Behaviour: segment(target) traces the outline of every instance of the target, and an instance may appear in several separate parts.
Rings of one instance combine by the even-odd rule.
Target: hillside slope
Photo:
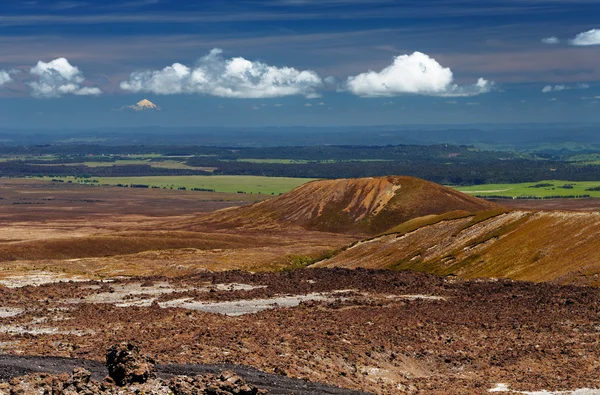
[[[600,241],[597,236],[600,232],[600,213],[544,212],[513,211],[503,213],[491,211],[468,216],[457,212],[451,215],[420,218],[396,228],[393,232],[354,244],[330,259],[319,262],[314,267],[324,267],[408,269],[443,275],[455,275],[467,278],[490,277],[500,277],[538,282],[551,281],[567,284],[600,285]]]
[[[411,177],[389,176],[387,177],[351,179],[325,180],[309,182],[283,195],[250,206],[217,212],[205,218],[203,222],[237,226],[257,226],[277,223],[287,226],[298,226],[312,230],[373,235],[382,232],[408,220],[425,215],[440,214],[456,210],[471,212],[500,208],[499,205],[461,193],[434,183]]]

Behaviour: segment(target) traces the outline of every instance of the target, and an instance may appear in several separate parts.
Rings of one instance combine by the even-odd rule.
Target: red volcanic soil
[[[277,223],[282,226],[298,226],[312,230],[360,234],[377,234],[410,219],[431,214],[440,214],[457,210],[470,212],[493,209],[499,209],[499,205],[461,193],[434,183],[411,177],[397,176],[386,177],[312,181],[281,196],[246,207],[223,211],[207,216],[203,222],[234,226],[257,226]]]
[[[250,366],[266,372],[380,394],[484,394],[499,383],[505,383],[516,391],[569,390],[600,387],[598,370],[600,365],[600,289],[496,280],[464,280],[405,272],[331,269],[315,269],[290,272],[253,274],[242,272],[205,273],[176,279],[156,278],[121,280],[110,283],[65,283],[13,289],[0,288],[4,319],[0,316],[0,353],[73,357],[102,361],[107,347],[123,341],[133,341],[160,364],[233,364]],[[201,305],[228,306],[280,298],[293,296],[322,295],[322,299],[305,300],[297,306],[273,305],[271,309],[240,315],[228,315],[197,310]]]

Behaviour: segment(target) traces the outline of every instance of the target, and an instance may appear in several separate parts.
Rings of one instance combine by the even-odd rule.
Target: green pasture
[[[58,157],[54,155],[1,155],[0,158],[0,162],[18,161],[33,160],[47,161],[54,160]]]
[[[64,177],[43,177],[46,179],[60,179],[66,181],[96,185],[129,185],[133,184],[140,185],[145,185],[170,189],[176,189],[185,187],[188,190],[195,188],[212,189],[216,192],[235,193],[239,191],[256,194],[278,194],[287,192],[294,188],[312,180],[303,178],[267,177],[255,176],[144,176],[140,177],[94,177],[86,178]]]
[[[594,165],[600,164],[600,154],[596,153],[591,153],[593,154],[582,154],[573,156],[568,159],[569,162],[573,162],[581,165],[596,164]]]
[[[125,159],[127,160],[103,161],[89,161],[73,163],[62,163],[42,164],[42,166],[76,166],[83,165],[89,167],[104,167],[130,165],[147,165],[158,168],[177,169],[199,170],[212,172],[215,168],[207,167],[195,167],[186,165],[184,162],[174,160],[154,161],[147,159]]]
[[[451,187],[457,190],[469,194],[481,196],[507,196],[512,197],[533,196],[537,197],[560,196],[583,195],[589,195],[592,197],[600,197],[600,191],[585,191],[589,188],[600,187],[600,181],[583,182],[577,181],[551,180],[513,184],[489,184],[464,187]],[[547,186],[537,186],[544,184],[552,184]],[[572,188],[564,188],[564,186],[572,186]]]
[[[238,162],[254,163],[263,164],[296,164],[319,163],[332,163],[355,162],[386,162],[392,160],[380,159],[360,159],[338,160],[333,159],[325,160],[314,160],[292,159],[261,159],[245,158],[241,158],[236,160]]]

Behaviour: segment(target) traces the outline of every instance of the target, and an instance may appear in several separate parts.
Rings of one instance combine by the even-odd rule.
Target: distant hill
[[[312,230],[357,234],[374,235],[414,218],[434,214],[441,214],[457,210],[471,212],[501,208],[497,204],[473,197],[433,183],[412,177],[396,176],[373,178],[325,180],[309,182],[281,196],[245,207],[218,212],[208,216],[206,222],[244,226],[257,226],[275,223],[284,226],[298,226]]]
[[[428,216],[412,220],[382,235],[351,245],[332,258],[316,263],[315,267],[371,268],[421,271],[441,275],[454,275],[466,278],[481,278],[499,277],[538,282],[557,282],[565,284],[600,285],[600,245],[598,239],[600,232],[600,213],[550,212],[514,211],[506,212],[492,210],[468,215],[456,212],[440,216]]]

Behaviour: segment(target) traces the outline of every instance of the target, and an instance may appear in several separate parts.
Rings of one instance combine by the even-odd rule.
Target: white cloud
[[[577,34],[570,42],[571,45],[580,46],[600,45],[600,29],[593,29],[588,31]]]
[[[543,43],[546,44],[556,44],[560,43],[560,41],[557,37],[553,36],[551,37],[544,38],[540,41]]]
[[[39,61],[36,66],[30,69],[30,73],[38,79],[27,83],[31,87],[31,92],[34,97],[45,98],[49,98],[60,97],[66,94],[83,95],[100,95],[102,92],[99,88],[82,86],[85,81],[83,74],[76,66],[72,66],[66,58],[60,58],[47,62]]]
[[[393,63],[379,72],[371,71],[350,77],[346,80],[346,89],[356,95],[364,97],[389,97],[404,94],[415,94],[452,97],[463,96],[472,96],[488,92],[492,89],[494,83],[481,78],[474,85],[460,86],[453,83],[453,72],[448,68],[442,67],[436,60],[421,52],[415,52],[410,55],[403,55],[395,57]]]
[[[121,89],[133,92],[149,92],[157,94],[166,94],[197,93],[230,98],[270,98],[297,95],[313,98],[321,96],[315,91],[324,84],[322,80],[315,72],[308,70],[302,71],[289,67],[277,67],[268,65],[259,61],[252,62],[241,57],[225,59],[221,56],[223,50],[213,49],[209,54],[200,59],[194,67],[189,67],[179,63],[166,67],[161,70],[136,72],[131,73],[127,81],[123,81],[120,85]]]
[[[0,87],[12,81],[12,79],[9,73],[10,72],[8,72],[4,70],[0,70]]]
[[[333,76],[329,76],[324,79],[324,83],[331,86],[335,86],[338,84],[338,80],[334,77]]]
[[[542,93],[548,93],[558,91],[556,92],[561,91],[567,89],[565,85],[558,85],[550,86],[552,85],[547,85],[542,88]]]
[[[548,85],[543,87],[541,91],[543,93],[558,92],[566,90],[577,89],[587,89],[590,87],[589,84],[581,83],[579,83],[574,86],[568,86],[563,84],[555,85]]]

